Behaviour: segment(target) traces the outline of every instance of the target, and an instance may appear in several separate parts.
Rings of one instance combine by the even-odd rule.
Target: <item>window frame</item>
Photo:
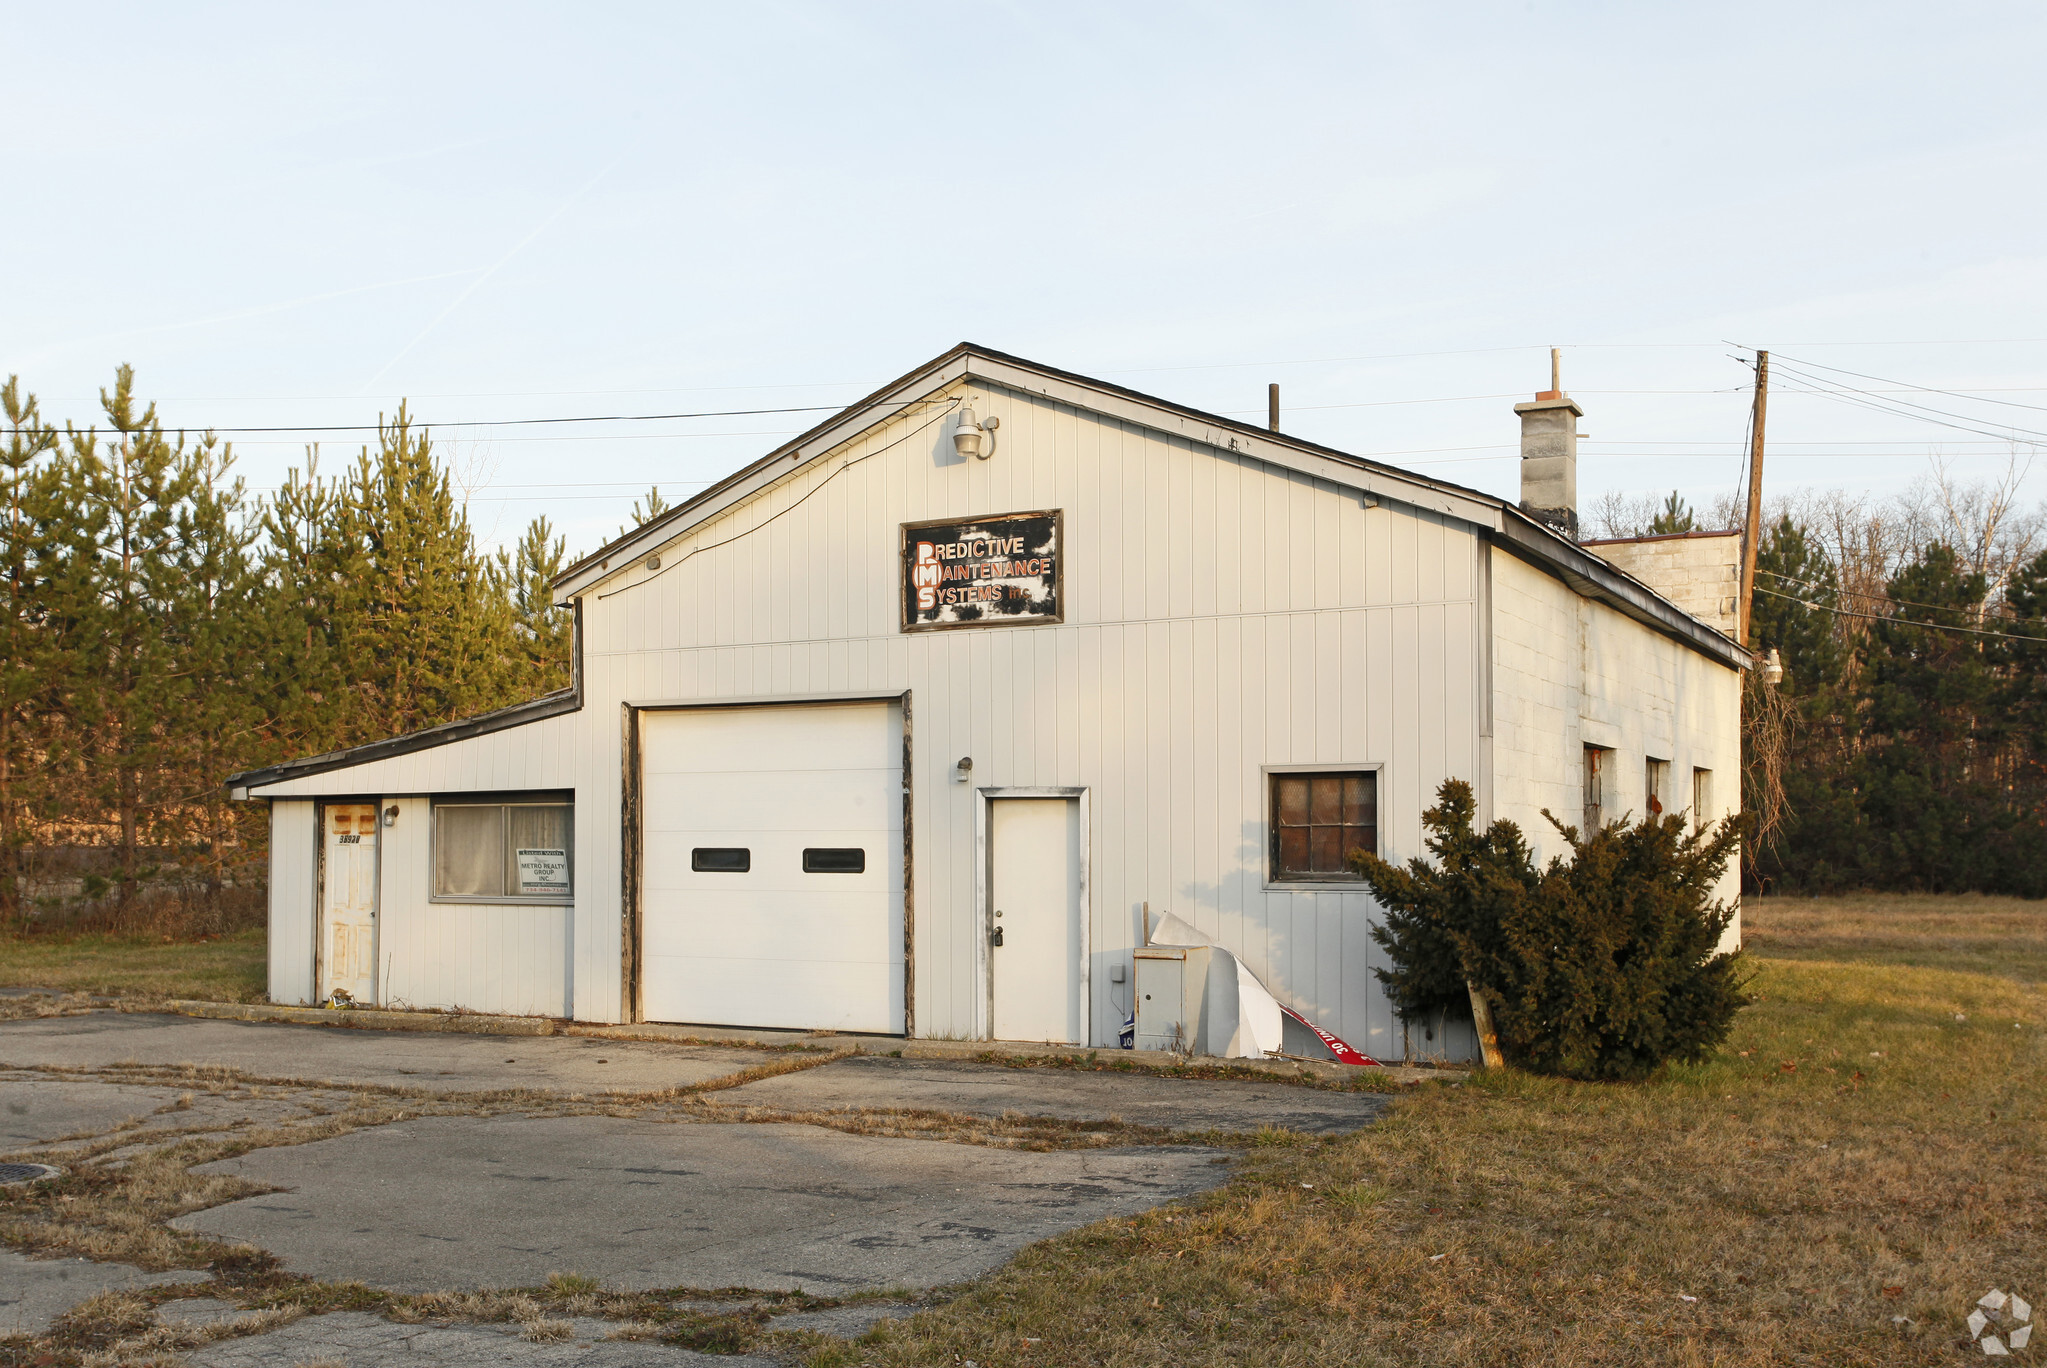
[[[462,793],[431,796],[428,801],[428,902],[434,904],[512,906],[568,907],[574,904],[577,870],[575,843],[575,796],[573,792],[521,792],[507,793]],[[569,889],[565,895],[487,894],[445,894],[438,891],[440,823],[438,813],[444,807],[491,807],[501,810],[514,807],[564,807],[568,809],[569,835],[567,850]],[[500,840],[505,839],[502,815],[500,819]]]
[[[1609,758],[1618,754],[1616,748],[1587,742],[1583,744],[1583,759],[1581,763],[1581,839],[1587,839],[1607,822],[1608,793],[1613,775]],[[1597,800],[1593,797],[1596,779]]]
[[[1709,768],[1693,765],[1692,770],[1691,795],[1692,819],[1692,830],[1696,833],[1702,832],[1713,819],[1710,812],[1712,803],[1713,771]]]
[[[1279,869],[1279,841],[1277,780],[1285,777],[1362,775],[1372,779],[1375,852],[1385,858],[1384,824],[1379,812],[1385,790],[1383,762],[1327,763],[1264,765],[1260,771],[1262,818],[1264,837],[1262,888],[1272,891],[1369,891],[1361,876],[1351,873],[1311,874],[1280,874]]]
[[[1671,783],[1673,764],[1669,759],[1646,755],[1644,759],[1644,816],[1670,816],[1671,795],[1667,793]],[[1655,806],[1650,806],[1653,799]]]

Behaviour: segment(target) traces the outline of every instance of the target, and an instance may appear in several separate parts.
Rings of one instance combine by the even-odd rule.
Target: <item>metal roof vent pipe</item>
[[[1578,540],[1578,516],[1576,503],[1577,421],[1584,411],[1560,389],[1558,349],[1552,349],[1552,388],[1537,394],[1534,400],[1513,406],[1521,421],[1521,510],[1569,539]]]

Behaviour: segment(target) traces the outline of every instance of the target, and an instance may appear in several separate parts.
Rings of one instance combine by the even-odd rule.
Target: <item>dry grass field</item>
[[[812,1359],[813,1365],[1113,1365],[1618,1365],[1947,1364],[1959,1360],[1966,1313],[1994,1285],[2047,1306],[2047,996],[2047,905],[1989,898],[1871,897],[1751,902],[1746,927],[1758,998],[1721,1056],[1640,1086],[1574,1084],[1505,1073],[1405,1096],[1385,1122],[1354,1138],[1263,1147],[1231,1186],[1192,1207],[1089,1228],[1036,1248],[948,1305]],[[2047,1357],[2036,1344],[2011,1360]]]
[[[1230,1185],[1201,1200],[1083,1229],[1028,1250],[1010,1266],[912,1318],[809,1352],[810,1368],[915,1365],[1431,1365],[1932,1365],[1980,1356],[1963,1342],[1965,1314],[1994,1285],[2047,1307],[2047,905],[1995,898],[1871,897],[1750,901],[1746,929],[1756,1000],[1719,1056],[1640,1085],[1580,1085],[1507,1072],[1405,1090],[1380,1125],[1330,1141],[1273,1131],[1258,1137]],[[0,943],[0,980],[145,995],[248,996],[260,989],[261,942],[198,945]],[[165,1155],[159,1184],[176,1197],[159,1212],[134,1188],[91,1225],[135,1258],[163,1215],[204,1202],[181,1172],[193,1155]],[[560,1289],[534,1289],[535,1304],[554,1308]],[[293,1306],[324,1291],[310,1285],[290,1292]],[[2047,1361],[2046,1342],[2011,1358]]]
[[[201,940],[167,940],[161,936],[62,935],[0,936],[0,986],[40,987],[126,998],[182,997],[231,1002],[262,1001],[266,990],[265,936],[261,929]]]

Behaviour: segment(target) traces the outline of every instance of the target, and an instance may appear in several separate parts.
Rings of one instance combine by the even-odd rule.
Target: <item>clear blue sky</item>
[[[1511,495],[1514,400],[1547,385],[1547,344],[1565,344],[1565,384],[1587,408],[1581,491],[1682,489],[1701,502],[1734,484],[1749,400],[1729,340],[1879,376],[2047,406],[2046,9],[2036,5],[1349,5],[1059,4],[7,6],[1,360],[60,417],[88,420],[97,388],[126,360],[173,424],[369,423],[405,395],[430,420],[823,405],[848,400],[965,338],[1211,409],[1262,418],[1266,382],[1281,382],[1291,432]],[[465,430],[448,444],[483,535],[502,541],[543,511],[583,550],[608,536],[647,483],[681,496],[809,425],[803,414],[668,422],[634,432]],[[1902,490],[1941,452],[1965,475],[2001,470],[2008,444],[1786,390],[1772,402],[1770,482]],[[304,458],[300,439],[236,438],[242,473],[261,489]],[[2047,411],[1910,394],[1894,396],[2047,430]],[[324,438],[330,469],[361,439]]]

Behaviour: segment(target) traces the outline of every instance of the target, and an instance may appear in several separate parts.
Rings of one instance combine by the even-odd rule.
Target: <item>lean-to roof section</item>
[[[1446,514],[1479,527],[1509,551],[1563,580],[1580,594],[1598,600],[1731,668],[1746,668],[1750,657],[1742,647],[1633,578],[1494,496],[1118,386],[963,342],[676,507],[567,567],[555,581],[555,602],[565,605],[700,523],[764,490],[804,465],[963,380],[1007,388],[1309,475],[1376,497]]]

